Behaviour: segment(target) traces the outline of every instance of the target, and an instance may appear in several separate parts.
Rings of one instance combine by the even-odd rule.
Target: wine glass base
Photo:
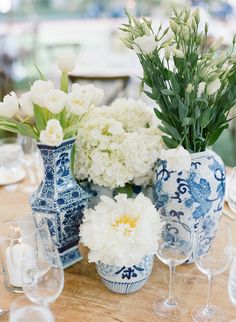
[[[170,319],[174,319],[178,320],[180,319],[187,314],[187,309],[185,308],[177,301],[171,305],[170,305],[165,297],[160,297],[160,298],[156,300],[153,304],[153,308],[154,312],[160,316],[165,317]]]
[[[206,308],[206,306],[199,306],[193,309],[192,312],[192,317],[193,321],[198,322],[223,322],[225,318],[225,315],[223,311],[219,308],[217,306],[211,305],[209,309]]]

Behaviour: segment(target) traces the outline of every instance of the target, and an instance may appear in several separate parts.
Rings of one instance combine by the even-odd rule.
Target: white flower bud
[[[211,82],[208,84],[207,85],[207,93],[208,95],[212,95],[217,92],[220,88],[221,87],[221,83],[220,79],[215,79],[215,80]]]
[[[157,43],[155,39],[155,35],[152,34],[148,36],[146,35],[136,38],[134,41],[133,47],[136,53],[140,54],[142,53],[147,54],[151,54],[157,47]]]
[[[3,102],[0,102],[0,116],[2,116],[10,118],[14,117],[18,112],[19,110],[18,102],[16,94],[13,91],[8,94],[9,95],[4,96]]]
[[[176,56],[178,58],[184,58],[184,54],[183,51],[179,50],[181,49],[174,48],[173,51],[174,56]]]
[[[19,98],[19,103],[21,107],[21,108],[25,115],[30,116],[34,116],[33,101],[32,102],[31,92],[27,92],[27,93],[22,94],[20,100]]]
[[[45,144],[51,146],[56,146],[60,145],[63,140],[63,129],[61,126],[59,121],[55,119],[52,119],[47,122],[46,129],[41,131],[40,134],[40,141]]]
[[[76,62],[76,56],[74,52],[70,51],[62,51],[57,57],[57,64],[59,69],[63,72],[67,73],[71,71],[75,68]]]
[[[190,83],[189,83],[186,89],[187,94],[188,93],[191,93],[193,90],[193,85]]]
[[[205,91],[206,83],[204,82],[200,82],[198,88],[197,97],[200,98],[204,92]]]

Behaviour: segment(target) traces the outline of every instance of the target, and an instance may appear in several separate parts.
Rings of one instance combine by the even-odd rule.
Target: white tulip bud
[[[71,71],[75,68],[76,62],[76,56],[74,52],[70,51],[62,51],[57,57],[57,63],[58,67],[62,72],[67,73]]]
[[[206,87],[206,83],[204,82],[200,82],[198,88],[197,97],[200,98],[204,92]]]
[[[178,58],[184,58],[184,54],[183,51],[179,50],[181,49],[174,48],[173,51],[174,56],[176,56]]]
[[[191,93],[193,90],[193,85],[190,83],[189,83],[186,89],[187,94],[188,93]]]
[[[170,58],[171,51],[169,46],[166,46],[165,49],[165,56],[166,60],[169,60]]]
[[[215,80],[211,82],[208,84],[207,85],[207,93],[208,95],[212,95],[217,92],[220,88],[221,87],[221,83],[220,79],[215,79]]]

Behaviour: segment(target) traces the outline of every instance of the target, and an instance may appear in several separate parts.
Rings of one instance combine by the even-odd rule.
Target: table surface
[[[110,292],[101,282],[95,268],[95,264],[89,264],[87,260],[87,250],[80,245],[81,252],[85,256],[82,261],[65,270],[65,286],[62,294],[56,302],[51,305],[52,309],[56,317],[57,322],[63,321],[72,322],[106,322],[110,321],[133,322],[169,321],[168,319],[162,318],[156,315],[152,309],[152,304],[157,296],[167,294],[169,277],[168,267],[163,264],[156,258],[155,261],[153,271],[146,285],[138,292],[128,295],[121,295]],[[191,309],[197,305],[205,304],[207,291],[207,277],[198,271],[194,264],[177,266],[175,282],[175,294],[185,302],[185,306],[188,310],[187,315],[180,320],[183,322],[191,321]],[[17,185],[15,191],[8,192],[4,187],[0,187],[0,223],[30,213],[30,208],[28,202],[28,196],[23,192],[24,182]],[[215,278],[213,286],[213,291],[212,302],[222,308],[226,315],[227,322],[236,317],[236,308],[230,302],[227,292],[227,285],[229,272],[227,271]],[[0,278],[0,307],[8,309],[12,301],[19,295],[13,294],[6,290],[2,282],[3,277],[1,273]],[[236,244],[236,221],[231,220],[223,216],[223,221],[231,222],[234,238],[234,247]]]

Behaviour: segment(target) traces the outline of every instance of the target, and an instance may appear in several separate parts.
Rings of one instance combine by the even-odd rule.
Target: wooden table
[[[80,245],[80,248],[84,256],[84,260],[65,270],[65,284],[63,292],[59,299],[52,305],[52,309],[56,316],[56,321],[77,322],[109,322],[113,321],[132,322],[144,322],[159,321],[168,322],[168,319],[161,318],[154,313],[152,309],[152,303],[159,294],[167,295],[169,276],[168,267],[156,259],[151,277],[145,286],[138,292],[128,295],[118,295],[111,292],[101,283],[94,264],[88,264],[87,259],[87,250]],[[186,301],[186,306],[189,311],[187,316],[180,321],[184,322],[191,321],[190,311],[194,306],[204,304],[206,300],[207,288],[207,278],[197,270],[194,264],[178,266],[175,283],[175,291],[176,295]],[[30,208],[27,201],[28,197],[22,191],[23,184],[20,184],[15,192],[7,192],[4,188],[0,188],[0,223],[30,213]],[[213,286],[213,303],[220,306],[226,314],[226,320],[227,322],[236,317],[236,308],[231,303],[227,293],[228,271],[216,277]],[[10,304],[18,295],[12,294],[6,290],[2,282],[2,275],[0,275],[0,307],[5,308],[9,308]],[[224,217],[223,220],[231,223],[234,233],[236,230],[236,222]],[[234,247],[236,244],[236,232],[234,239]]]

